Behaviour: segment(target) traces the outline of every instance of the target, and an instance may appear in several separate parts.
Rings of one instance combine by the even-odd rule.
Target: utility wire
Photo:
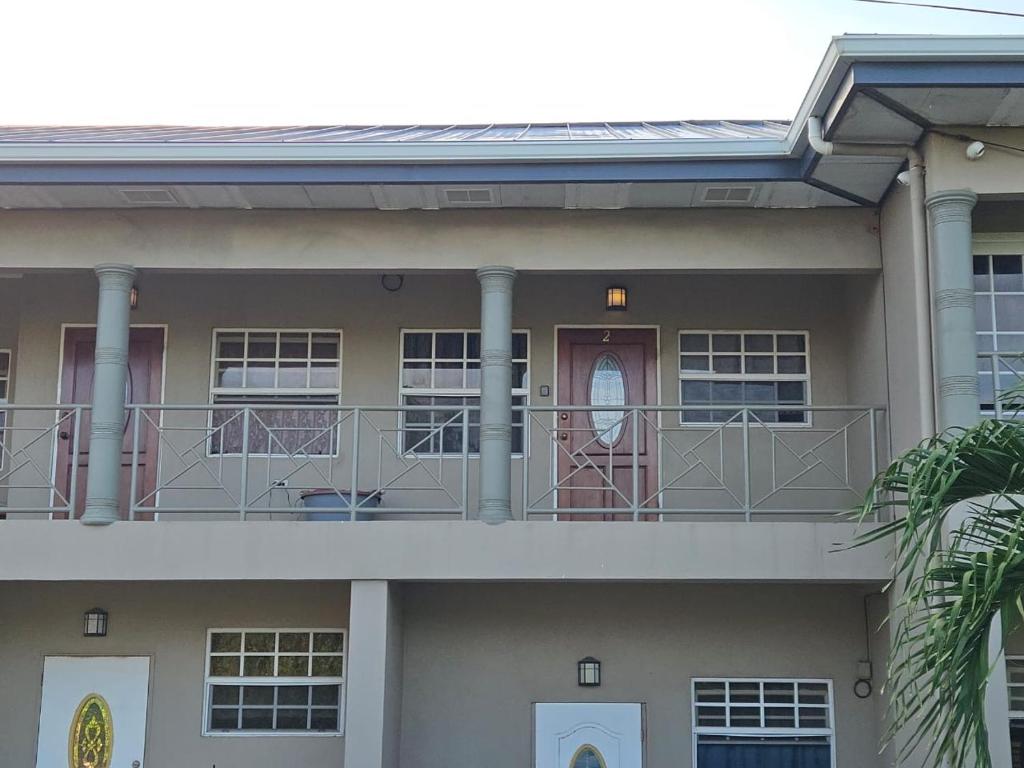
[[[857,2],[924,8],[969,12],[991,15],[1024,18],[1024,13],[974,8],[958,6],[911,2],[905,2],[898,0],[853,0]]]

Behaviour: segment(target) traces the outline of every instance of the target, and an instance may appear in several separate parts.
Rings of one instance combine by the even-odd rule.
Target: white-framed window
[[[1006,655],[1006,668],[1009,708],[1009,722],[1011,745],[1011,768],[1024,768],[1024,656],[1017,656]]]
[[[695,768],[716,768],[733,765],[754,765],[778,768],[832,768],[835,763],[833,696],[831,679],[699,678],[692,681],[692,719]]]
[[[11,374],[11,351],[7,349],[0,349],[0,406],[7,405],[9,394]],[[7,415],[6,411],[0,411],[0,469],[4,466],[6,440],[5,427],[6,427]]]
[[[214,404],[263,405],[295,405],[303,408],[254,410],[250,417],[248,451],[252,454],[334,456],[338,449],[337,414],[335,410],[307,408],[314,405],[338,405],[341,395],[342,331],[335,329],[214,329],[210,401]],[[241,412],[227,409],[212,412],[210,453],[221,455],[239,454],[242,450],[244,426]]]
[[[294,629],[218,628],[209,630],[206,655],[204,735],[306,733],[341,734],[343,730],[345,664],[345,630],[332,628]]]
[[[736,419],[737,411],[721,405],[770,406],[765,410],[754,413],[760,421],[802,424],[809,422],[808,413],[802,410],[786,410],[784,405],[807,406],[810,402],[809,334],[804,331],[726,331],[684,330],[679,332],[680,424],[721,424]]]
[[[468,453],[479,453],[480,341],[480,331],[472,329],[435,329],[431,330],[401,330],[401,366],[400,397],[402,406],[436,406],[436,410],[403,412],[403,445],[406,452],[424,456],[463,452],[463,423],[460,408],[471,407],[467,429]],[[515,330],[512,335],[512,406],[527,405],[529,392],[529,332]],[[513,411],[512,452],[522,454],[524,442],[524,415],[522,411]]]
[[[1024,267],[1021,253],[975,253],[973,265],[976,313],[979,389],[981,411],[987,414],[996,413],[995,400],[997,393],[1006,391],[1018,385],[1024,377]]]

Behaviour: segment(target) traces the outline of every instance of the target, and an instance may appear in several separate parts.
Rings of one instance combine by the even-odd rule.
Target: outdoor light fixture
[[[137,309],[138,305],[139,295],[139,291],[137,285],[132,285],[130,292],[130,308],[133,310]]]
[[[971,161],[976,161],[982,158],[985,154],[986,146],[982,141],[974,141],[967,145],[965,152],[967,159]]]
[[[108,612],[101,608],[93,608],[86,611],[84,615],[84,624],[83,635],[86,637],[104,637],[107,635],[108,623]]]
[[[578,686],[593,687],[600,686],[601,682],[601,664],[599,660],[593,657],[588,656],[578,661]]]
[[[609,311],[625,311],[627,308],[627,290],[625,287],[618,286],[607,288],[606,295],[606,309]]]

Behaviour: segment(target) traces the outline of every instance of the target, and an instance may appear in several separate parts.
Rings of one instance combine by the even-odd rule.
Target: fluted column
[[[125,419],[125,387],[129,342],[130,293],[137,272],[132,266],[117,264],[102,264],[95,267],[99,285],[91,421],[89,440],[89,463],[85,509],[80,522],[88,524],[107,524],[119,520],[122,448]]]
[[[970,190],[950,190],[933,193],[926,199],[932,230],[933,300],[935,314],[936,376],[938,388],[938,425],[940,430],[955,426],[970,426],[980,419],[977,367],[975,305],[973,283],[971,215],[978,196]]]
[[[488,266],[476,270],[481,287],[481,395],[480,400],[479,519],[489,523],[500,523],[511,519],[512,367],[512,312],[513,286],[516,273],[512,267]]]
[[[978,196],[971,190],[942,190],[932,194],[926,200],[930,220],[936,357],[935,362],[938,397],[937,425],[940,430],[974,425],[980,418],[976,338],[975,299],[973,283],[972,212]],[[989,654],[993,666],[986,690],[985,708],[992,766],[1010,765],[1009,712],[1006,672],[1001,649],[1002,621],[997,614],[990,629]],[[962,522],[966,512],[955,511],[950,520],[950,529],[957,529]]]

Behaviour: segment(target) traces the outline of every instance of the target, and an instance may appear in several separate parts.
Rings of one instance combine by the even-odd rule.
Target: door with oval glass
[[[643,706],[638,703],[537,703],[535,707],[535,751],[534,768],[643,768]]]
[[[574,510],[558,515],[563,520],[632,520],[632,513],[615,511],[636,505],[643,508],[657,508],[657,412],[630,409],[657,403],[657,333],[655,329],[619,328],[588,328],[558,330],[558,404],[556,438],[559,508]],[[657,520],[655,511],[640,513],[640,520]]]

